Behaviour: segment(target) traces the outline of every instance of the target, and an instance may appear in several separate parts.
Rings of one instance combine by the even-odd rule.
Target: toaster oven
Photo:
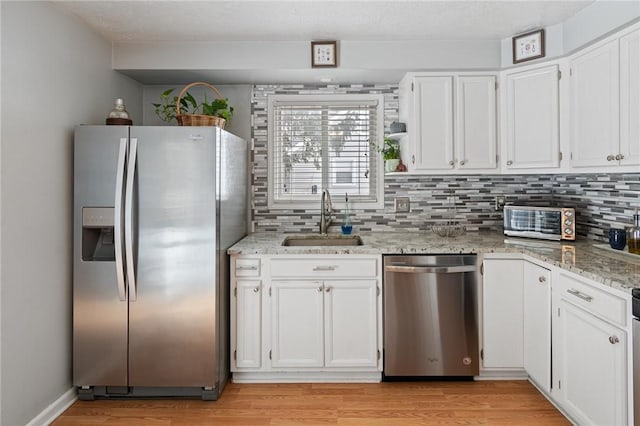
[[[543,207],[521,206],[508,205],[504,207],[504,234],[510,236],[516,236],[552,240],[575,240],[575,211],[573,208],[557,207]]]

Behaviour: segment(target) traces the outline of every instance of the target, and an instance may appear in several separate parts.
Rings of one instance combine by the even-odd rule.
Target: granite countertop
[[[521,253],[593,280],[613,288],[627,292],[632,288],[640,288],[640,256],[628,255],[597,247],[598,243],[593,241],[558,242],[507,237],[497,232],[469,232],[464,235],[453,238],[440,237],[431,232],[414,232],[410,233],[396,232],[368,232],[358,233],[364,244],[360,246],[323,246],[285,247],[281,245],[284,238],[295,234],[273,233],[252,233],[228,249],[229,255],[246,254],[262,254],[266,255],[285,254],[396,254],[501,253]]]

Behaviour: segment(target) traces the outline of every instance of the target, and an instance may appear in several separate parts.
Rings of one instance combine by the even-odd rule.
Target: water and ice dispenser
[[[82,212],[82,257],[83,261],[115,261],[114,226],[114,207],[83,207]]]

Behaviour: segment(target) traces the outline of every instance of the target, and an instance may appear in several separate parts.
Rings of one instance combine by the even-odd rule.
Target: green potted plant
[[[400,161],[400,150],[399,146],[397,142],[387,137],[384,138],[384,143],[382,147],[378,147],[378,151],[382,153],[385,164],[385,172],[391,172],[395,171]]]
[[[223,128],[226,121],[230,121],[233,114],[234,108],[229,105],[228,98],[222,98],[219,92],[215,87],[205,83],[193,83],[188,85],[177,95],[171,96],[175,89],[168,89],[161,93],[159,103],[153,103],[154,111],[159,118],[165,122],[170,123],[176,120],[179,125],[214,125]],[[185,90],[197,84],[201,84],[213,89],[219,97],[209,102],[205,93],[204,101],[199,103],[192,94]],[[211,117],[218,117],[212,121]]]

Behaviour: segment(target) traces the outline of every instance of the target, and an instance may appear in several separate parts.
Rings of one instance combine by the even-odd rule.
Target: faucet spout
[[[320,229],[320,234],[326,234],[330,225],[332,221],[332,216],[331,218],[332,210],[332,206],[330,194],[328,189],[324,189],[321,196],[321,206]]]

